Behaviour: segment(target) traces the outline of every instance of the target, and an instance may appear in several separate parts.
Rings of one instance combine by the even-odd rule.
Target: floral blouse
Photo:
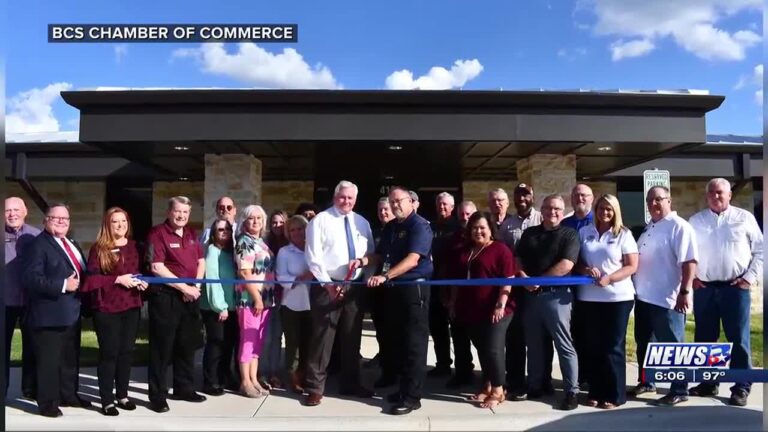
[[[274,256],[263,239],[254,237],[246,233],[242,233],[237,240],[235,250],[235,258],[238,270],[252,269],[255,275],[264,275],[264,281],[274,280]],[[280,306],[280,297],[273,284],[263,284],[261,290],[262,300],[265,308]],[[245,288],[245,285],[241,284],[236,288],[237,296],[236,303],[240,306],[252,306],[253,300]]]

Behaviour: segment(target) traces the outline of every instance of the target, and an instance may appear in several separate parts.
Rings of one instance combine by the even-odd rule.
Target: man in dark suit
[[[69,209],[63,204],[53,204],[46,212],[44,231],[30,244],[26,264],[27,270],[22,277],[28,296],[28,306],[27,323],[32,330],[38,380],[37,389],[37,400],[40,414],[47,417],[58,417],[62,415],[59,406],[87,407],[91,404],[77,396],[80,337],[80,299],[77,293],[82,281],[86,267],[83,253],[74,241],[66,237],[70,226]]]

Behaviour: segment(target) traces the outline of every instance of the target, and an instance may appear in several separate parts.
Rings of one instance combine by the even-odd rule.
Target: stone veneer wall
[[[580,182],[586,184],[592,188],[595,201],[603,194],[611,194],[615,196],[617,195],[617,187],[615,182],[605,181],[590,181],[586,180]],[[569,197],[566,198],[570,199]]]
[[[248,205],[262,203],[262,162],[251,155],[235,154],[216,155],[212,154],[205,154],[204,208],[204,221],[207,226],[215,219],[215,203],[221,196],[228,196],[233,199],[238,210],[238,215]]]
[[[267,181],[262,184],[263,201],[262,205],[268,214],[274,210],[283,209],[291,216],[301,202],[314,202],[314,181]]]
[[[672,208],[682,217],[688,218],[697,212],[707,207],[706,201],[705,192],[707,181],[682,181],[672,176],[671,181]],[[752,212],[754,209],[753,188],[751,182],[733,195],[732,204]]]
[[[571,190],[576,183],[576,155],[537,154],[517,161],[517,180],[532,185],[535,195],[535,206],[539,210],[543,198],[547,195],[557,193],[562,195],[565,199],[566,214],[571,211],[569,195]]]
[[[101,220],[105,209],[106,187],[105,182],[77,182],[48,181],[44,182],[33,182],[34,186],[50,205],[56,202],[62,202],[70,207],[70,215],[71,219],[70,230],[71,235],[80,245],[86,254],[95,240],[101,225]],[[17,196],[25,201],[28,211],[26,222],[31,225],[42,228],[44,220],[44,214],[42,210],[38,209],[34,202],[17,183],[9,181],[6,184],[6,197]]]
[[[152,205],[152,221],[153,225],[162,223],[166,219],[168,199],[174,196],[185,196],[192,201],[192,205],[189,226],[199,233],[203,225],[204,218],[203,207],[203,202],[204,186],[203,182],[153,182]]]

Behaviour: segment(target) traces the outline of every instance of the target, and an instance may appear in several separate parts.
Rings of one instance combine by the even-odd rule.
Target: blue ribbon
[[[530,286],[534,285],[543,286],[563,286],[590,285],[594,283],[594,279],[586,276],[571,276],[567,277],[540,277],[518,278],[495,278],[430,280],[417,282],[422,285],[482,286]],[[179,278],[168,278],[137,275],[136,278],[151,284],[160,284],[183,283],[191,284],[204,283],[239,284],[256,283],[279,284],[290,285],[295,281],[281,281],[277,280],[263,281],[258,281],[239,279]],[[347,282],[333,281],[301,281],[302,284],[341,284],[366,285],[365,281],[351,281]],[[400,281],[395,279],[389,281],[384,285],[412,285],[416,281]]]

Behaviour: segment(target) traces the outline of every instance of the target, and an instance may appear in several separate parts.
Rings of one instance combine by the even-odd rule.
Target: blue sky
[[[461,88],[477,90],[566,89],[704,89],[727,98],[721,108],[707,116],[708,133],[762,134],[762,5],[760,0],[642,0],[418,1],[279,1],[230,0],[218,2],[191,0],[179,1],[27,0],[9,3],[9,25],[6,66],[6,123],[8,132],[77,130],[77,111],[63,103],[57,93],[65,89],[108,87],[342,88],[355,89]],[[298,44],[48,44],[45,27],[50,23],[296,23],[300,27]]]

